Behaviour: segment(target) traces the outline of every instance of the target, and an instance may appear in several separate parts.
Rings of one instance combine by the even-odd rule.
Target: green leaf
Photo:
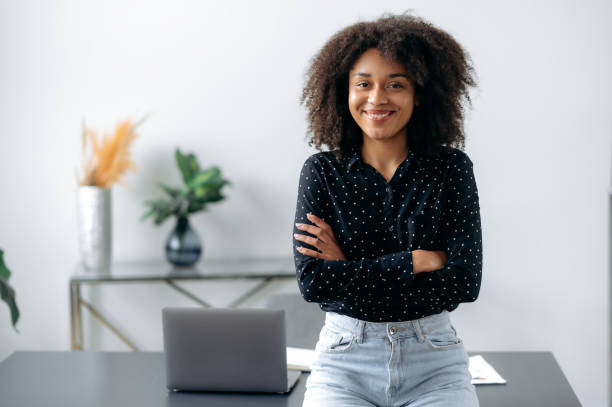
[[[220,172],[219,168],[215,167],[210,168],[205,170],[197,174],[187,185],[192,189],[214,182],[220,178]]]
[[[159,225],[165,221],[170,216],[178,214],[178,212],[174,206],[167,206],[159,209],[155,214],[155,216],[154,221],[156,225]]]
[[[175,153],[176,161],[182,176],[184,183],[188,184],[191,180],[200,170],[196,157],[192,154],[185,155],[181,153],[179,149],[177,148]]]
[[[153,209],[149,209],[146,213],[141,216],[140,221],[141,222],[142,222],[152,215],[154,212],[154,210]]]
[[[18,332],[15,326],[19,318],[20,314],[19,310],[16,303],[15,296],[15,292],[13,288],[9,286],[8,279],[11,273],[6,266],[4,262],[3,256],[4,252],[0,248],[0,297],[9,307],[11,314],[11,318],[12,324],[14,329]]]
[[[7,282],[3,280],[0,280],[0,297],[9,307],[11,315],[11,321],[13,326],[16,331],[16,326],[15,326],[19,318],[20,313],[15,300],[15,292],[13,288],[9,286]]]
[[[214,185],[215,189],[220,190],[223,186],[227,185],[231,185],[231,184],[228,180],[222,179],[220,179],[219,182],[215,183]]]
[[[226,198],[222,195],[221,195],[219,191],[215,191],[213,194],[209,195],[208,200],[210,202],[217,202],[222,200]]]
[[[201,186],[196,188],[193,192],[193,194],[196,200],[201,199],[207,195],[213,188],[212,186],[208,186],[204,185],[206,186]]]
[[[181,194],[181,190],[178,188],[174,188],[166,185],[158,181],[157,185],[172,198],[174,198]]]
[[[200,172],[201,170],[196,158],[195,155],[190,153],[187,157],[188,161],[188,164],[192,177],[196,174]]]
[[[180,196],[175,199],[171,200],[163,199],[151,200],[146,202],[145,205],[149,207],[148,211],[142,216],[141,220],[143,220],[150,216],[154,216],[154,223],[157,225],[161,224],[167,217],[178,213],[178,209],[180,204],[179,199],[181,198]]]
[[[0,279],[6,280],[7,282],[10,277],[11,273],[4,263],[4,253],[2,249],[0,249]]]
[[[190,214],[205,210],[206,208],[206,202],[198,201],[192,201],[190,205],[187,212]]]
[[[186,184],[191,179],[191,175],[189,166],[187,162],[187,157],[181,153],[179,149],[177,147],[175,154],[176,161],[177,165],[178,166],[184,181]]]

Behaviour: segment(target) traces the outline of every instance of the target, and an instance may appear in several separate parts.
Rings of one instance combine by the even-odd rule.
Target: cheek
[[[412,95],[408,94],[403,94],[400,99],[397,100],[397,103],[399,103],[405,108],[409,108],[414,105],[414,98]]]
[[[414,110],[414,98],[410,96],[406,96],[401,102],[402,110],[403,110],[403,114],[407,116],[410,116]]]
[[[355,120],[357,120],[358,114],[359,103],[360,103],[358,95],[352,92],[349,92],[348,99],[349,109],[351,114]]]

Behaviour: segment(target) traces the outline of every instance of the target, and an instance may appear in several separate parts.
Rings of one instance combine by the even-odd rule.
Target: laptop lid
[[[167,307],[162,310],[162,318],[166,367],[167,387],[174,390],[260,392],[288,392],[288,377],[286,359],[285,326],[284,310],[261,309],[199,308]]]

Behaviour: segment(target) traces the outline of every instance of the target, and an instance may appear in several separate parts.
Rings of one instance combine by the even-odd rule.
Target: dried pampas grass
[[[145,119],[146,117],[134,124],[129,120],[124,120],[117,125],[113,135],[107,135],[100,140],[98,140],[95,130],[87,129],[84,122],[82,128],[82,168],[83,172],[81,177],[77,176],[78,184],[82,186],[95,186],[103,188],[109,188],[116,182],[122,182],[122,177],[127,170],[134,170],[138,167],[130,160],[129,149],[132,143],[137,137],[135,130]]]

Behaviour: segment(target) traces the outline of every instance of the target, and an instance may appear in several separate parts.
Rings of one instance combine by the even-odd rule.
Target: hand
[[[296,249],[301,253],[313,257],[325,260],[346,260],[333,234],[331,227],[319,217],[309,213],[306,216],[314,225],[296,223],[296,227],[317,237],[312,237],[301,234],[294,234],[295,239],[311,245],[321,251],[320,253],[316,251],[299,246]]]
[[[444,251],[438,251],[422,250],[412,250],[413,266],[413,274],[418,274],[422,272],[431,272],[443,268],[445,264],[447,259],[446,255]]]

